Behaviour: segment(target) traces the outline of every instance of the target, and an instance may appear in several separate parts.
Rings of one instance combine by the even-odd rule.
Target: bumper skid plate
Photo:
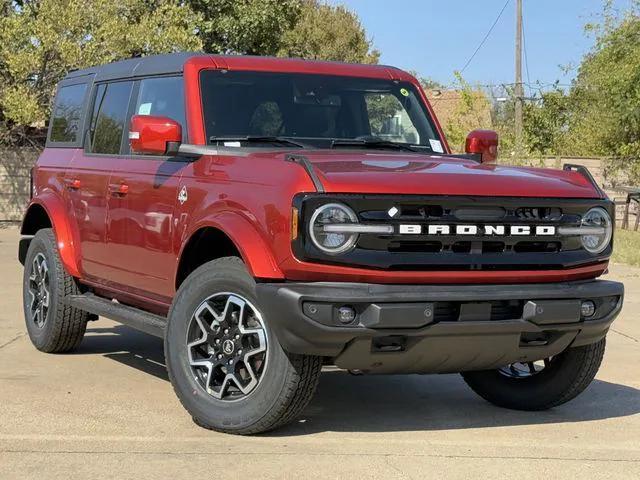
[[[283,347],[289,352],[330,357],[338,367],[372,373],[445,373],[499,368],[511,363],[533,361],[557,355],[567,348],[593,343],[603,338],[622,307],[624,289],[622,283],[600,280],[554,284],[496,285],[388,285],[349,283],[261,283],[257,285],[259,303]],[[586,319],[581,313],[581,304],[588,300],[596,305],[595,313]],[[350,323],[344,325],[344,307],[352,312]]]

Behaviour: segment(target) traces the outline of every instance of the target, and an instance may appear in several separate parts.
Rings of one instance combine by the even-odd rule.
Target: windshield
[[[237,137],[273,137],[297,139],[315,147],[330,147],[345,139],[366,142],[390,142],[409,145],[439,153],[443,153],[441,141],[426,108],[412,83],[366,78],[309,74],[204,70],[201,75],[201,86],[206,133],[211,142]]]

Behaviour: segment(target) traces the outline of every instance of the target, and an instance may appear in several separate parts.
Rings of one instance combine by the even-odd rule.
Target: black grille
[[[306,227],[302,228],[293,248],[296,257],[307,261],[392,270],[415,271],[516,270],[560,269],[598,261],[608,258],[611,252],[610,247],[597,257],[583,250],[579,236],[565,237],[557,235],[536,235],[534,230],[528,235],[510,235],[508,229],[512,226],[528,226],[533,229],[537,226],[576,227],[580,225],[582,215],[595,206],[602,206],[612,213],[613,207],[611,201],[591,199],[545,199],[501,197],[432,197],[375,195],[369,196],[304,194],[296,199],[296,206],[300,209],[302,217],[301,224],[306,226],[315,209],[331,200],[347,204],[355,211],[361,224],[391,225],[395,228],[392,234],[359,234],[356,248],[344,254],[332,256],[322,253],[306,237]],[[429,225],[445,225],[451,227],[448,235],[428,235],[425,231]],[[420,234],[400,234],[400,225],[421,225],[424,231]],[[459,235],[455,233],[456,226],[478,226],[478,233],[474,235]],[[505,226],[505,235],[484,235],[484,226]]]

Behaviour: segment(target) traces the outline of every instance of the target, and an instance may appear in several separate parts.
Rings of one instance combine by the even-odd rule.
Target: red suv
[[[27,329],[34,346],[44,352],[64,352],[79,346],[88,321],[104,316],[164,338],[167,370],[177,395],[198,424],[221,431],[246,434],[270,430],[294,419],[311,399],[323,365],[332,364],[357,374],[460,372],[473,390],[490,402],[510,409],[542,410],[564,403],[579,394],[593,379],[603,357],[606,332],[622,306],[623,284],[595,279],[606,271],[612,248],[614,206],[582,166],[566,166],[564,171],[496,166],[497,135],[481,130],[469,134],[466,155],[453,155],[421,87],[412,75],[392,67],[254,57],[175,54],[124,61],[69,73],[58,87],[46,147],[33,170],[32,198],[23,221],[19,257],[24,266],[24,305]]]

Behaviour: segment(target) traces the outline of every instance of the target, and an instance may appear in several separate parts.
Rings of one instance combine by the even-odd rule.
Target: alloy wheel
[[[41,328],[45,325],[47,318],[50,304],[49,273],[49,268],[44,254],[38,253],[33,259],[31,267],[31,273],[29,280],[28,290],[30,295],[29,310],[31,320],[35,323],[37,327]]]
[[[499,372],[503,375],[512,378],[527,378],[539,374],[550,366],[552,358],[546,358],[546,359],[530,362],[519,362],[513,363],[499,369]]]
[[[189,364],[196,381],[207,393],[220,400],[233,401],[244,398],[255,390],[264,374],[267,361],[267,334],[261,314],[248,300],[237,294],[225,292],[215,294],[209,297],[198,306],[190,321],[187,331],[187,347]]]

